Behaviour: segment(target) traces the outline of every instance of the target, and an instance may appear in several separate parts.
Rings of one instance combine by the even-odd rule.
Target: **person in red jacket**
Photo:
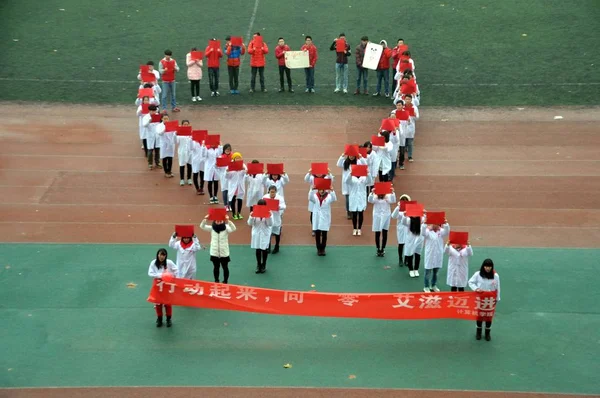
[[[306,83],[306,87],[305,92],[309,93],[314,93],[314,69],[318,58],[318,54],[317,47],[313,44],[311,36],[305,36],[305,44],[301,47],[301,51],[306,51],[309,55],[309,67],[305,69]]]
[[[262,40],[261,32],[256,32],[253,37],[253,41],[249,44],[248,49],[248,53],[251,54],[251,58],[250,62],[251,68],[251,86],[250,93],[254,93],[255,89],[256,77],[257,71],[260,76],[260,81],[262,93],[267,91],[265,85],[264,78],[265,56],[269,52],[268,47]],[[261,38],[261,40],[256,40],[257,36]]]
[[[408,50],[408,45],[404,44],[404,40],[402,38],[398,39],[396,47],[392,49],[393,68],[394,72],[397,68],[398,63],[399,63],[403,52]],[[394,77],[392,84],[392,92],[394,92],[396,88],[397,82],[397,81]]]
[[[172,112],[178,112],[180,111],[176,104],[176,87],[175,76],[179,69],[177,63],[172,57],[172,51],[168,49],[164,51],[165,57],[160,61],[159,68],[163,83],[161,103],[162,105],[163,113],[166,113],[167,101],[168,96],[170,93]]]
[[[386,40],[381,40],[380,43],[383,47],[383,51],[381,55],[377,69],[377,84],[376,91],[373,96],[381,96],[381,85],[383,79],[384,81],[385,97],[389,99],[389,77],[390,59],[392,56],[392,50],[388,48]]]
[[[227,61],[229,80],[230,94],[239,94],[238,88],[239,82],[239,77],[240,57],[246,53],[246,47],[242,42],[242,46],[232,46],[231,41],[231,36],[226,36],[226,53],[228,58]]]
[[[279,92],[284,92],[284,72],[287,79],[289,93],[293,93],[294,91],[292,85],[291,75],[291,71],[285,64],[285,52],[290,51],[290,47],[286,44],[283,37],[278,38],[278,44],[275,49],[275,56],[278,61],[279,67],[280,87]]]
[[[208,60],[208,66],[209,84],[211,92],[211,97],[219,96],[220,94],[218,90],[219,88],[219,81],[220,59],[223,55],[222,49],[220,47],[216,38],[211,39],[209,44],[205,51],[205,56]]]

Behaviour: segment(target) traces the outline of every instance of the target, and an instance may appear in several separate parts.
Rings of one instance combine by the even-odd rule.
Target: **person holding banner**
[[[250,93],[255,92],[256,76],[257,72],[259,73],[260,77],[261,92],[267,92],[264,79],[265,56],[269,51],[268,46],[264,43],[260,32],[255,32],[252,42],[248,45],[248,52],[251,56],[250,64],[251,66],[251,86]]]
[[[224,55],[223,54],[220,44],[220,41],[215,38],[212,38],[207,46],[205,51],[205,55],[208,60],[208,67],[209,83],[212,97],[220,96],[219,89],[220,58]]]
[[[494,270],[494,265],[492,259],[485,259],[482,264],[479,271],[474,274],[470,279],[468,283],[470,288],[474,291],[478,292],[489,291],[497,291],[496,303],[500,301],[500,279],[498,274]],[[489,318],[485,320],[485,341],[491,341],[491,332],[492,320]],[[480,341],[482,332],[482,324],[484,319],[481,318],[476,321],[476,339]],[[495,309],[495,304],[493,306]]]
[[[308,52],[309,56],[309,67],[305,68],[306,86],[305,92],[310,93],[314,93],[314,78],[315,66],[318,58],[318,54],[317,47],[313,44],[312,37],[307,35],[305,38],[305,44],[301,47],[301,51]]]
[[[169,274],[173,276],[177,275],[178,269],[175,263],[167,259],[167,250],[163,248],[157,250],[156,259],[151,261],[148,271],[148,275],[153,278],[161,281],[163,276]],[[158,303],[154,305],[157,317],[156,323],[156,327],[162,327],[163,323],[163,304]],[[165,305],[167,327],[172,327],[172,305]]]
[[[268,248],[270,244],[273,222],[273,216],[268,208],[264,199],[260,199],[254,207],[248,219],[248,225],[252,227],[251,238],[251,248],[256,250],[257,267],[255,273],[265,273],[268,254]]]
[[[449,238],[445,248],[445,252],[448,256],[447,285],[451,287],[451,291],[458,291],[462,292],[467,284],[469,260],[469,257],[473,255],[473,251],[471,246],[468,241],[468,233],[464,232],[450,232]]]
[[[210,250],[210,259],[213,264],[213,274],[215,283],[220,283],[220,268],[223,268],[223,284],[228,284],[229,274],[228,264],[230,261],[230,252],[229,248],[228,235],[236,231],[236,226],[229,218],[225,209],[210,208],[208,215],[205,216],[200,225],[201,229],[211,233]],[[212,225],[207,225],[208,220],[212,220]]]
[[[279,251],[280,242],[282,226],[282,217],[286,208],[285,199],[277,194],[277,187],[273,185],[268,188],[268,193],[263,196],[264,199],[271,212],[273,220],[273,225],[271,229],[271,236],[275,236],[275,245],[272,254],[277,254]],[[269,248],[266,250],[271,254],[271,241],[269,241]]]
[[[238,94],[240,60],[241,56],[245,54],[246,48],[242,41],[241,37],[232,37],[228,35],[226,38],[226,53],[228,58],[227,61],[229,81],[230,93],[235,95]]]
[[[425,262],[424,292],[439,292],[440,290],[437,286],[437,275],[439,270],[443,265],[444,243],[444,237],[448,236],[450,231],[450,227],[446,219],[444,212],[427,212],[427,224],[421,225],[421,234],[425,240]]]
[[[162,77],[163,84],[161,101],[163,112],[166,112],[167,100],[170,94],[172,112],[178,112],[180,111],[176,104],[176,72],[180,71],[178,64],[172,57],[172,51],[168,49],[164,51],[165,57],[160,62],[159,67],[159,71]]]
[[[357,71],[357,87],[354,95],[360,95],[360,89],[361,79],[363,82],[364,95],[368,95],[368,69],[362,66],[365,53],[366,47],[368,43],[368,37],[364,35],[361,39],[361,43],[356,47],[355,51]]]
[[[190,52],[186,54],[187,76],[190,82],[192,99],[193,102],[202,101],[202,98],[200,96],[200,81],[202,78],[202,68],[203,64],[202,57],[202,53],[198,51],[196,47],[193,47]]]
[[[373,220],[372,231],[375,232],[375,239],[377,250],[377,257],[385,257],[385,249],[387,242],[387,238],[391,217],[390,204],[395,203],[396,199],[394,190],[390,182],[381,182],[379,183],[375,183],[373,190],[369,196],[368,201],[373,204]]]
[[[348,58],[351,54],[350,45],[347,43],[345,33],[340,33],[337,39],[334,40],[330,47],[330,51],[336,51],[336,87],[333,93],[338,93],[343,90],[344,95],[348,93]]]
[[[195,279],[196,275],[196,252],[202,248],[198,239],[194,233],[193,225],[175,225],[175,231],[169,240],[169,247],[176,250],[177,252],[176,262],[178,270],[177,277],[187,279]],[[180,236],[180,240],[176,239]]]
[[[290,93],[294,92],[292,85],[291,72],[290,68],[287,67],[285,63],[285,52],[290,51],[290,47],[286,44],[283,37],[278,38],[278,44],[275,49],[275,57],[277,58],[279,67],[280,87],[279,92],[284,92],[284,73],[286,76],[288,85],[288,89]]]
[[[326,256],[327,235],[331,225],[331,204],[337,200],[336,195],[331,186],[331,179],[317,178],[314,181],[316,191],[311,191],[308,196],[308,200],[313,203],[313,211],[312,228],[315,233],[315,237],[317,252],[318,256]]]

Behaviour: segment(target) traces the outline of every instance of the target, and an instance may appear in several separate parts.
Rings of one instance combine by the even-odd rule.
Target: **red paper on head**
[[[151,123],[160,123],[162,119],[162,115],[158,114],[152,114],[151,117]]]
[[[197,61],[198,60],[202,60],[203,58],[203,52],[201,51],[191,51],[190,56],[191,56],[191,60]]]
[[[228,167],[231,162],[230,157],[226,155],[222,155],[216,158],[216,166],[219,167]]]
[[[427,224],[441,225],[445,223],[445,212],[428,212],[427,215],[427,221],[426,219]]]
[[[268,218],[272,215],[267,205],[254,205],[252,209],[252,217],[259,218]]]
[[[329,173],[328,168],[328,163],[324,163],[320,162],[322,163],[311,163],[311,173],[314,175],[326,175]]]
[[[228,165],[228,171],[242,171],[243,169],[244,164],[243,160],[237,160],[230,162]]]
[[[346,40],[343,38],[338,38],[336,41],[336,52],[341,53],[346,51]]]
[[[140,65],[140,72],[141,74],[146,73],[151,73],[150,70],[150,66],[148,65]]]
[[[144,83],[151,83],[155,81],[156,81],[156,77],[153,73],[147,72],[142,72],[141,74],[141,78]]]
[[[147,114],[149,113],[149,109],[147,108],[151,105],[149,104],[141,104],[141,113],[143,114]]]
[[[152,88],[143,88],[138,90],[138,98],[142,98],[148,96],[146,97],[153,98],[154,96],[154,92]]]
[[[263,37],[261,36],[255,36],[253,39],[253,43],[255,48],[262,48],[263,44]]]
[[[409,205],[413,204],[417,204],[417,201],[400,201],[400,211],[406,211],[406,206]]]
[[[404,52],[409,50],[409,46],[405,44],[403,44],[399,46],[399,53],[402,54]]]
[[[318,190],[330,190],[331,188],[331,179],[321,178],[314,178],[314,187]]]
[[[261,163],[247,163],[247,173],[250,175],[262,174],[264,170],[264,165]]]
[[[396,112],[395,114],[397,119],[401,121],[405,121],[409,120],[409,115],[411,114],[407,111],[403,109],[404,110],[396,110]]]
[[[401,94],[412,94],[416,93],[416,86],[414,82],[410,81],[401,85]]]
[[[467,232],[450,231],[448,242],[452,244],[456,244],[460,245],[465,246],[468,244],[469,238],[469,233]]]
[[[206,130],[192,130],[191,132],[192,140],[201,143],[204,141],[205,141],[207,134],[208,136],[208,131]]]
[[[265,198],[267,208],[271,211],[279,211],[279,200],[277,199]]]
[[[351,175],[354,177],[366,177],[368,174],[368,165],[362,165],[355,164],[351,165]]]
[[[280,175],[284,174],[284,163],[270,164],[268,162],[267,167],[267,174],[274,175]]]
[[[231,44],[232,46],[236,46],[241,47],[243,44],[243,38],[239,36],[233,36],[235,37],[231,37]]]
[[[177,135],[180,136],[192,136],[192,126],[177,126]]]
[[[215,135],[208,134],[205,139],[205,145],[208,147],[215,148],[219,146],[220,144],[220,135],[213,134]]]
[[[391,132],[399,127],[399,120],[396,118],[387,118],[382,120],[380,129],[383,130]]]
[[[422,204],[416,203],[414,204],[410,204],[406,205],[405,214],[405,216],[410,217],[422,217],[424,212],[424,207]]]
[[[208,219],[212,221],[225,221],[227,214],[227,209],[223,207],[224,208],[209,208],[208,217],[209,215]]]
[[[404,61],[401,61],[400,67],[400,71],[403,72],[407,70],[413,71],[413,65],[407,60]]]
[[[344,154],[347,156],[352,156],[357,157],[359,154],[359,147],[358,145],[346,144],[345,147]]]
[[[192,237],[194,234],[194,225],[176,225],[175,228],[176,235],[179,237]]]
[[[392,191],[392,183],[390,182],[378,182],[374,184],[374,193],[377,195],[386,195],[391,193]]]
[[[164,122],[166,132],[178,131],[179,123],[177,120],[172,120],[174,121],[168,121]]]
[[[377,136],[373,135],[371,138],[371,142],[372,146],[377,146],[381,147],[385,146],[385,138],[381,136]]]
[[[209,43],[209,47],[215,49],[217,49],[221,47],[221,45],[220,40],[210,40]]]
[[[364,158],[367,158],[368,154],[368,148],[364,147],[359,147],[358,150],[359,150],[359,154]]]

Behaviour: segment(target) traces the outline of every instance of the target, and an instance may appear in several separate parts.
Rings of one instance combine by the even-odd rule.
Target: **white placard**
[[[285,63],[288,68],[292,69],[305,68],[309,68],[309,55],[308,51],[287,51],[284,53],[285,57]]]
[[[383,46],[373,43],[368,42],[366,47],[362,65],[362,67],[373,70],[377,70],[378,64],[383,51]]]

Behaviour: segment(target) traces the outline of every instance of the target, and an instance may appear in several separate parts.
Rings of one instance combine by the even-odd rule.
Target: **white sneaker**
[[[362,233],[360,229],[357,230],[357,235],[360,236],[362,235]]]
[[[196,102],[197,101],[196,97],[192,97],[192,102]]]
[[[415,270],[414,272],[414,276],[417,277],[419,277],[420,276],[418,270]]]
[[[433,291],[436,292],[440,292],[440,289],[436,286],[434,285],[432,288]]]
[[[202,98],[199,96],[197,96],[196,99],[198,101],[202,101]]]
[[[346,90],[345,88],[343,91],[344,94],[347,94],[348,92],[347,88]]]
[[[215,93],[215,96],[220,96],[220,94],[217,90]]]
[[[187,181],[188,185],[193,185],[193,183],[192,179],[188,179],[188,183]]]
[[[341,90],[337,88],[334,90],[334,93],[339,93]]]
[[[429,287],[426,287],[422,290],[425,292],[430,293],[431,291]]]
[[[409,273],[409,275],[412,279],[415,275],[414,274],[414,271],[410,270]]]
[[[355,229],[353,230],[353,234],[351,235],[356,236],[357,236],[358,232],[358,231],[359,230]]]
[[[180,180],[180,186],[184,186],[185,184],[184,180]]]

